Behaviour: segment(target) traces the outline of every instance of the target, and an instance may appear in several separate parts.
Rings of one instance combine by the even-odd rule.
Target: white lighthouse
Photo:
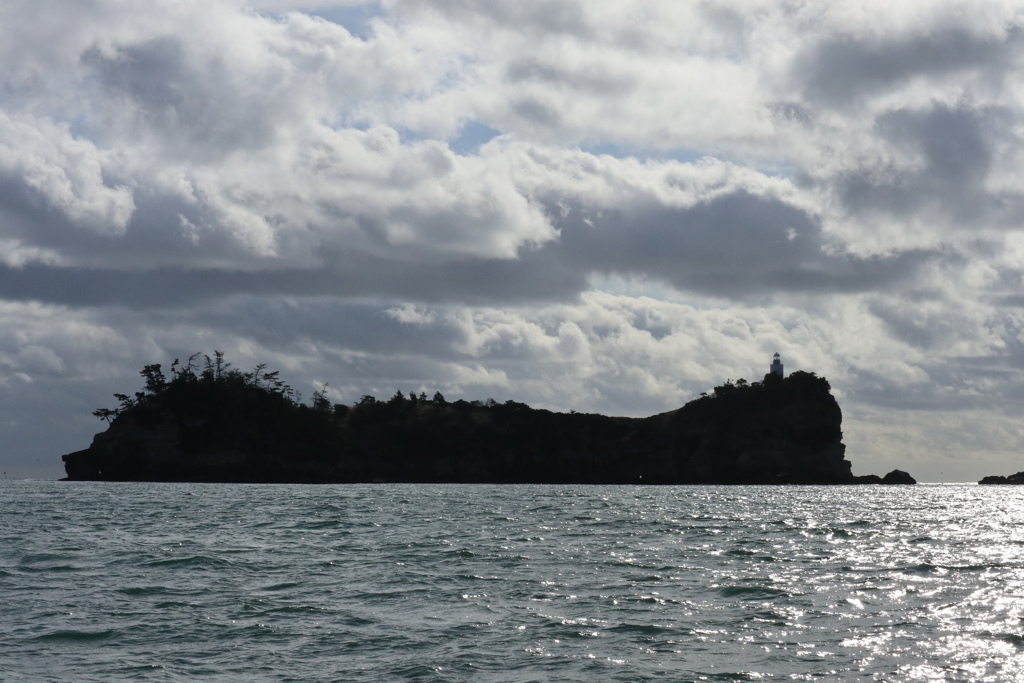
[[[784,377],[783,362],[782,364],[780,355],[777,351],[773,357],[772,363],[770,367],[770,375],[776,375],[780,377]]]

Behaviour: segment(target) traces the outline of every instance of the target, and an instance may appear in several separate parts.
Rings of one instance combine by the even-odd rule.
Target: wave
[[[718,594],[727,598],[734,598],[742,600],[774,600],[791,596],[791,593],[785,590],[763,587],[726,586],[718,589]]]

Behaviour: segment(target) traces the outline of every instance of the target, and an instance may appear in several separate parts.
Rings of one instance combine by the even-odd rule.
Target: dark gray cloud
[[[138,188],[132,196],[133,210],[121,234],[112,235],[106,230],[86,229],[62,206],[56,205],[23,178],[0,178],[0,235],[17,238],[34,246],[64,254],[69,261],[80,264],[97,264],[100,268],[129,266],[140,269],[183,260],[202,262],[203,258],[223,259],[229,249],[215,234],[207,239],[202,250],[196,249],[182,229],[182,218],[186,217],[203,224],[211,216],[203,207],[185,201],[180,197]]]
[[[511,111],[518,116],[532,124],[536,124],[551,127],[555,127],[559,125],[561,116],[557,110],[551,106],[534,97],[522,97],[511,103]]]
[[[849,36],[827,36],[795,59],[793,65],[795,80],[802,85],[805,95],[811,100],[838,107],[844,106],[863,96],[887,91],[904,84],[912,78],[938,76],[965,69],[982,69],[994,79],[1015,63],[1021,46],[1022,32],[1015,28],[1000,37],[977,34],[967,29],[949,28],[914,36],[898,35],[888,38],[872,38]]]
[[[923,109],[900,109],[880,115],[875,124],[879,135],[899,152],[924,162],[913,166],[867,167],[845,173],[834,180],[836,190],[847,209],[856,214],[888,213],[898,217],[906,217],[921,213],[925,215],[942,215],[945,221],[962,224],[983,219],[986,225],[996,225],[1017,218],[1024,207],[1024,194],[1001,191],[995,196],[986,188],[996,148],[1015,138],[1016,117],[1002,108],[979,108],[962,105],[954,107],[938,103]]]
[[[208,162],[234,150],[262,149],[276,135],[282,112],[295,104],[286,97],[274,97],[274,93],[283,89],[287,78],[276,63],[265,61],[262,73],[239,73],[239,65],[231,64],[227,55],[204,54],[193,46],[186,46],[181,36],[165,35],[138,42],[119,45],[113,50],[90,49],[82,55],[82,64],[93,73],[106,101],[94,114],[103,119],[103,131],[116,131],[118,136],[144,137],[149,144],[159,146],[161,156],[168,160],[185,156],[191,161]]]
[[[75,306],[122,306],[145,309],[155,307],[181,308],[199,305],[238,294],[351,297],[369,297],[399,300],[434,302],[455,301],[473,305],[507,302],[547,301],[571,298],[586,288],[585,273],[560,267],[553,253],[543,250],[528,250],[519,260],[487,259],[456,261],[438,265],[380,259],[363,253],[339,253],[329,268],[238,270],[231,269],[162,267],[143,269],[62,267],[33,262],[19,267],[0,265],[0,297],[14,301],[36,301]]]
[[[478,19],[513,30],[522,30],[539,34],[562,33],[583,37],[591,35],[593,31],[582,5],[572,0],[547,0],[540,2],[524,2],[517,0],[497,0],[481,3],[470,0],[449,0],[443,3],[427,2],[420,0],[398,0],[393,4],[396,11],[406,12],[425,9],[444,13],[449,18],[459,22],[471,21]]]
[[[1022,355],[1018,348],[995,356],[953,356],[941,362],[925,362],[917,366],[923,376],[921,381],[908,384],[885,374],[866,368],[852,368],[853,381],[847,383],[849,400],[894,411],[989,411],[1014,415],[1012,406],[1024,401],[1021,365]]]
[[[34,263],[18,267],[0,266],[0,295],[10,300],[34,300],[78,306],[185,307],[240,294],[353,297],[378,297],[410,301],[485,304],[570,300],[588,288],[587,279],[593,273],[626,274],[668,282],[682,291],[734,298],[766,298],[785,292],[813,293],[860,292],[889,288],[914,276],[918,268],[941,255],[911,250],[889,258],[863,258],[831,254],[826,250],[818,220],[805,212],[776,199],[757,197],[741,190],[682,210],[655,206],[599,212],[580,207],[568,212],[550,207],[560,239],[537,247],[523,247],[515,259],[453,259],[442,263],[388,259],[357,251],[333,250],[324,253],[328,265],[306,268],[141,267],[129,260],[104,267],[65,267]],[[159,247],[159,237],[127,238],[119,251],[130,258],[135,242],[142,252]]]
[[[964,315],[951,307],[943,310],[929,310],[933,308],[903,300],[898,303],[891,300],[876,300],[869,304],[870,312],[884,323],[893,337],[915,348],[924,350],[941,348],[955,339],[963,337],[970,328],[971,322],[966,320]]]
[[[512,86],[521,86],[533,82],[537,82],[584,91],[592,95],[603,96],[627,96],[637,85],[629,75],[612,73],[608,65],[588,65],[582,68],[570,69],[563,64],[540,60],[536,55],[517,59],[509,63],[506,70],[506,78]]]
[[[466,360],[469,356],[458,347],[466,332],[455,320],[439,315],[432,318],[430,324],[410,325],[393,313],[394,302],[364,301],[324,296],[299,297],[284,295],[252,293],[234,295],[188,307],[162,309],[153,307],[141,311],[109,308],[98,313],[97,317],[105,323],[118,328],[141,315],[153,329],[167,329],[178,326],[205,330],[222,344],[231,339],[240,337],[266,348],[289,354],[299,354],[312,344],[333,354],[327,364],[340,363],[338,351],[344,351],[349,359],[372,356],[381,360],[372,362],[375,367],[391,358],[408,357],[430,358],[435,363]],[[160,342],[167,346],[169,355],[184,357],[196,352],[209,352],[200,340],[190,346],[179,338],[169,336]],[[333,382],[350,381],[366,377],[379,381],[388,374],[382,369],[374,376],[361,371],[354,374],[346,367],[320,379]]]
[[[861,258],[827,251],[818,219],[784,202],[738,191],[683,209],[650,207],[596,214],[577,209],[555,223],[561,230],[561,241],[551,248],[558,251],[564,262],[582,270],[647,276],[667,281],[681,290],[726,297],[761,298],[784,292],[820,293],[857,292],[885,289],[914,277],[918,268],[940,255],[923,251],[907,251],[891,257]]]

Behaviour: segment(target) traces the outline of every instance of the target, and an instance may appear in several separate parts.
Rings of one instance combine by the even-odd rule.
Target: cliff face
[[[842,443],[841,411],[824,379],[798,372],[785,379],[773,376],[753,385],[728,385],[675,411],[641,419],[536,410],[520,403],[485,404],[397,397],[385,402],[366,397],[357,406],[304,406],[242,379],[178,378],[154,390],[117,416],[106,432],[96,435],[90,448],[63,456],[69,479],[267,482],[430,482],[687,484],[692,483],[856,483]]]
[[[749,386],[719,387],[714,396],[691,402],[679,410],[663,416],[659,431],[678,442],[672,453],[678,478],[688,482],[727,483],[852,483],[851,463],[846,460],[841,428],[842,414],[826,380],[808,373],[796,372],[785,379],[772,375],[766,376],[764,382]]]

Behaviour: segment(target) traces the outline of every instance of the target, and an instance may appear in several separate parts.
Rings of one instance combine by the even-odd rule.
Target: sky
[[[90,413],[142,387],[141,366],[220,350],[241,371],[265,362],[307,398],[324,386],[334,402],[353,403],[362,395],[441,391],[447,398],[514,400],[553,410],[644,416],[675,409],[729,379],[760,380],[778,351],[788,371],[804,370],[827,378],[844,412],[844,441],[856,475],[904,469],[922,481],[966,481],[1024,470],[1024,2],[999,1],[619,0],[49,0],[2,0],[0,21],[0,467],[7,477],[62,477],[61,454],[84,448],[105,425]]]

